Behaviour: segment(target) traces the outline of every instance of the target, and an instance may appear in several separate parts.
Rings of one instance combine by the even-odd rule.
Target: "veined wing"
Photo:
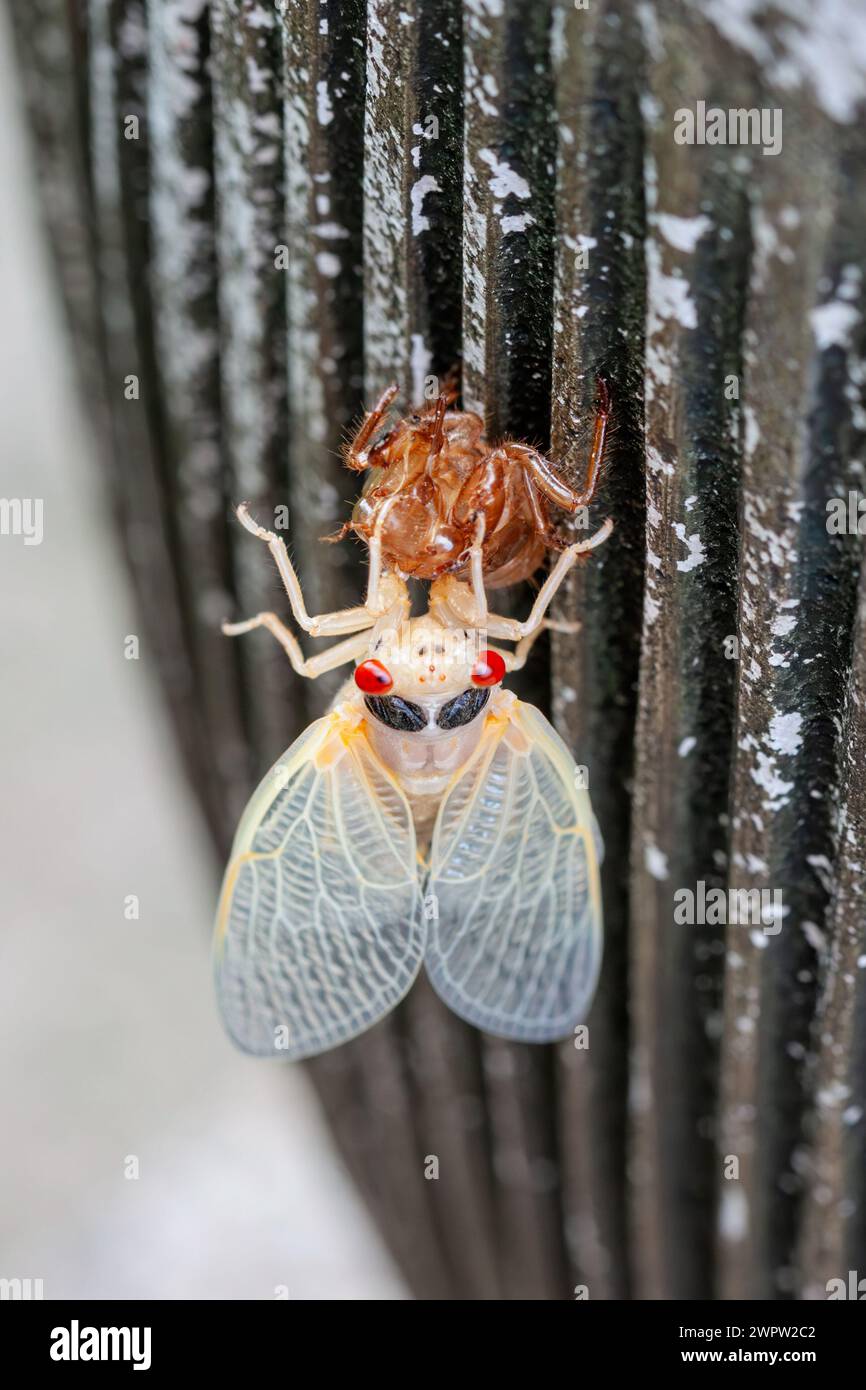
[[[543,715],[532,706],[515,700],[502,714],[489,716],[475,757],[447,792],[438,814],[431,847],[429,891],[433,912],[428,928],[426,966],[435,990],[458,1015],[489,1033],[516,1040],[541,1043],[564,1037],[587,1013],[594,993],[602,955],[602,915],[594,820],[587,792],[576,785],[575,766],[569,751]]]
[[[256,790],[239,824],[217,913],[215,957],[217,993],[223,1018],[234,1041],[247,1052],[295,1060],[317,1054],[357,1036],[390,1011],[408,990],[419,970],[425,936],[412,816],[405,797],[371,749],[364,732],[335,712],[312,724],[287,751]]]

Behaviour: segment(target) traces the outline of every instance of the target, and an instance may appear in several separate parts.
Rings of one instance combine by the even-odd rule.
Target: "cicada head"
[[[359,673],[374,660],[389,673],[392,693],[403,698],[438,705],[473,686],[497,684],[504,673],[504,663],[497,654],[483,651],[483,634],[476,629],[444,626],[428,616],[405,621],[397,630],[381,632],[371,646],[368,661],[360,664]],[[484,661],[486,657],[492,658],[492,665]],[[356,681],[367,694],[365,685]]]
[[[483,647],[483,634],[475,629],[443,626],[428,616],[407,621],[394,632],[380,632],[371,645],[369,656],[356,667],[355,681],[370,717],[368,726],[375,748],[410,792],[435,795],[471,753],[483,728],[483,715],[495,687],[504,676],[504,663],[498,654]]]

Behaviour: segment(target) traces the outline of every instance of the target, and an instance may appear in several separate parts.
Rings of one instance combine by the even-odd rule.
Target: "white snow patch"
[[[859,313],[855,306],[840,299],[836,298],[812,310],[809,315],[814,337],[819,350],[823,351],[833,346],[838,346],[846,350],[850,347],[851,335],[859,320]]]
[[[768,740],[770,746],[775,752],[786,755],[792,755],[798,752],[802,743],[801,731],[802,723],[802,716],[796,712],[786,714],[776,714],[770,721]]]
[[[710,218],[703,214],[690,218],[664,213],[656,213],[653,219],[664,237],[674,248],[686,253],[692,253],[701,237],[711,226]]]
[[[335,278],[339,275],[341,268],[341,264],[339,258],[332,253],[323,251],[318,253],[315,258],[315,263],[319,273],[328,278]]]
[[[429,230],[430,226],[429,218],[423,213],[423,205],[424,199],[428,193],[441,191],[437,179],[432,174],[425,174],[413,184],[410,195],[412,211],[411,215],[413,235],[418,235],[421,231]]]
[[[746,404],[743,408],[743,413],[745,430],[744,437],[744,449],[747,458],[751,458],[761,438],[761,433],[756,414],[752,406]]]
[[[489,181],[490,190],[495,198],[504,199],[511,194],[520,199],[528,199],[532,195],[527,180],[515,172],[505,159],[501,159],[492,149],[484,148],[479,151],[479,157],[492,171]]]
[[[842,1082],[836,1081],[816,1094],[819,1105],[823,1108],[834,1108],[850,1097],[850,1088]]]
[[[327,240],[335,240],[347,238],[349,234],[347,229],[336,223],[332,222],[323,222],[315,225],[313,229],[317,235]]]
[[[675,471],[673,464],[663,459],[659,451],[654,446],[648,445],[646,453],[647,465],[651,472],[656,473],[660,472],[667,476],[673,476]]]
[[[698,532],[686,537],[684,523],[672,523],[675,536],[688,548],[688,557],[684,560],[677,561],[677,569],[682,572],[689,572],[702,564],[706,557],[702,542]]]
[[[525,231],[527,227],[535,223],[536,219],[529,213],[525,213],[517,215],[506,216],[501,219],[501,228],[504,235]]]
[[[749,1223],[748,1201],[742,1188],[729,1181],[724,1187],[719,1207],[718,1221],[720,1234],[726,1241],[733,1242],[743,1241],[748,1231]]]
[[[655,6],[646,0],[640,0],[635,9],[648,52],[655,62],[661,62],[665,56],[665,48]]]
[[[316,85],[316,99],[317,119],[320,126],[327,126],[333,119],[333,108],[326,80],[319,80]]]
[[[823,953],[826,945],[826,941],[824,933],[818,925],[810,920],[804,920],[802,923],[802,930],[809,944],[816,953]]]
[[[775,759],[757,749],[756,754],[757,766],[751,769],[751,776],[756,783],[763,788],[767,795],[765,809],[775,811],[785,804],[788,794],[793,788],[793,782],[784,780],[780,775],[776,766]]]
[[[661,268],[661,252],[656,242],[649,241],[647,245],[649,318],[648,330],[651,335],[657,333],[668,319],[676,320],[685,329],[694,329],[697,325],[697,313],[688,282],[683,276],[664,273]]]
[[[432,357],[431,353],[426,345],[422,334],[414,333],[411,336],[410,365],[413,385],[413,402],[419,402],[423,399],[425,379],[430,372]]]
[[[658,847],[649,843],[645,848],[644,858],[646,870],[658,881],[664,881],[669,877],[668,858]]]

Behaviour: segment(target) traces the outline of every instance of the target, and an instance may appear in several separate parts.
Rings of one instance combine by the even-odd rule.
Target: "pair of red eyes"
[[[354,675],[355,683],[362,692],[369,695],[385,695],[393,688],[393,678],[385,666],[374,658],[361,663],[356,669]],[[505,661],[496,651],[486,650],[481,652],[471,674],[472,684],[479,687],[488,687],[500,683],[505,673]]]

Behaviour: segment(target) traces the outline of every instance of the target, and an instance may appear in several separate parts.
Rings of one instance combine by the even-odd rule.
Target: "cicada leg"
[[[570,546],[560,554],[553,568],[539,591],[527,620],[523,622],[492,613],[487,614],[486,624],[487,632],[491,637],[516,641],[537,633],[544,622],[546,612],[557,591],[581,554],[589,552],[605,541],[612,532],[613,522],[609,517],[593,536]]]
[[[368,612],[379,615],[386,605],[382,595],[383,569],[382,565],[383,549],[382,535],[386,519],[397,498],[396,493],[385,501],[378,512],[372,534],[368,541],[368,583],[366,605]]]
[[[522,669],[525,665],[532,648],[544,630],[574,634],[580,630],[580,624],[576,622],[545,619],[532,632],[519,640],[513,652],[506,651],[495,646],[489,648],[496,652],[504,659],[506,671],[510,673]]]
[[[597,379],[598,400],[589,459],[583,488],[578,493],[560,479],[553,465],[537,451],[525,445],[510,443],[507,447],[510,454],[519,456],[530,490],[535,488],[551,502],[570,513],[590,504],[595,494],[599,480],[611,410],[609,387],[601,377]]]
[[[473,541],[469,549],[470,580],[475,611],[474,625],[479,628],[485,627],[487,621],[488,607],[483,574],[483,544],[485,536],[486,525],[483,513],[476,517]]]
[[[313,680],[366,652],[369,639],[366,632],[353,635],[311,658],[305,658],[296,638],[274,612],[263,612],[250,619],[236,623],[223,623],[222,630],[225,635],[238,636],[262,627],[268,630],[278,641],[288,656],[293,668],[300,675]]]
[[[490,649],[502,657],[505,664],[506,672],[510,673],[522,669],[525,665],[532,648],[546,627],[546,623],[542,622],[534,632],[521,639],[513,651],[508,651],[494,645]]]
[[[379,427],[398,391],[398,384],[394,383],[383,391],[372,409],[367,413],[355,434],[346,446],[344,455],[346,464],[353,471],[362,471],[371,466],[373,450],[368,449],[370,442]]]
[[[284,539],[258,525],[250,515],[246,504],[242,504],[235,509],[241,524],[252,534],[265,541],[275,561],[295,618],[301,628],[313,636],[335,636],[353,633],[372,627],[380,615],[366,604],[311,617],[307,612],[300,582],[289,557]]]
[[[444,444],[444,421],[448,403],[445,395],[440,395],[437,399],[433,408],[433,428],[431,433],[425,471],[429,474]]]
[[[561,550],[564,546],[551,522],[546,509],[546,500],[537,489],[528,468],[523,468],[521,474],[524,491],[535,531],[549,547]]]

